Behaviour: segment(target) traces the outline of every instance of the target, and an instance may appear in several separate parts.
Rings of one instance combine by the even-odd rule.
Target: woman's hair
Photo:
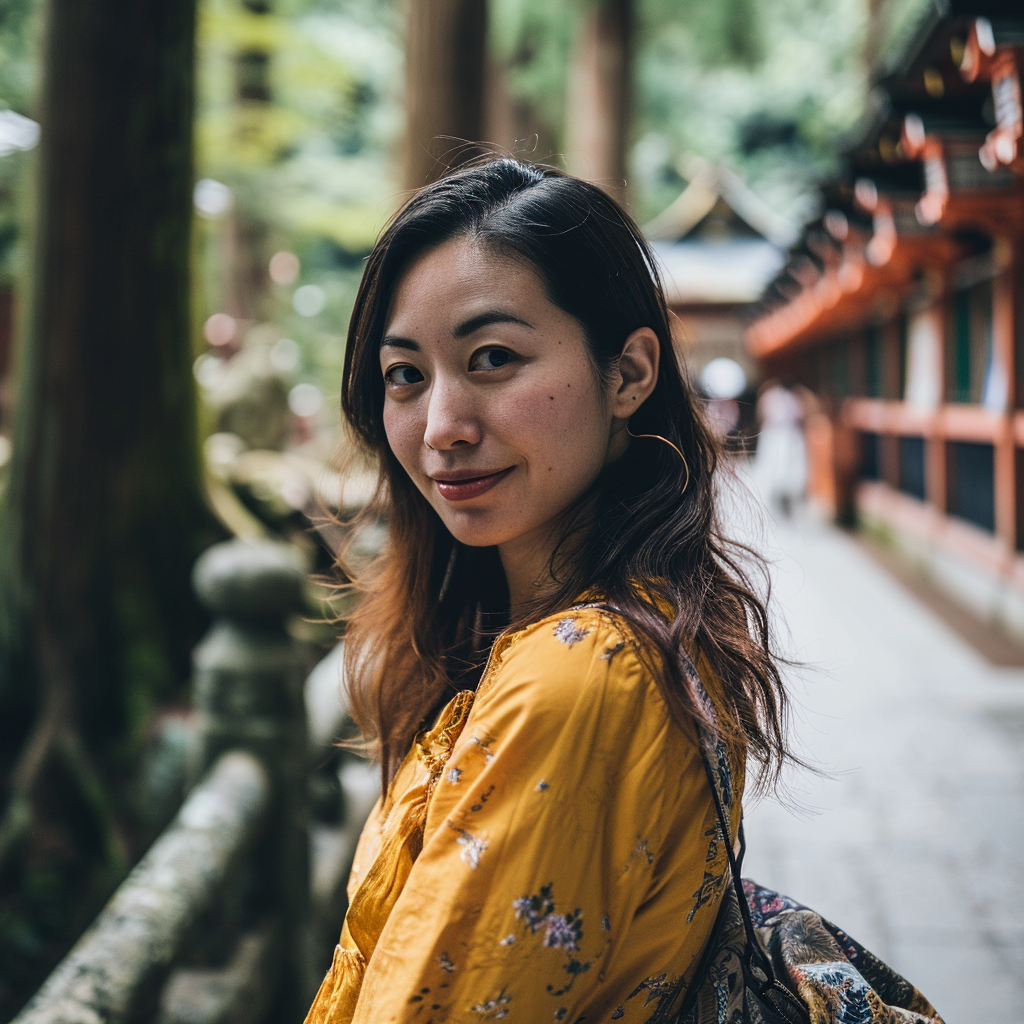
[[[787,699],[770,644],[768,615],[742,564],[751,551],[722,537],[717,516],[716,479],[717,450],[673,346],[669,317],[651,250],[630,217],[599,188],[548,167],[500,158],[458,171],[414,193],[388,224],[367,261],[349,327],[341,396],[343,414],[361,449],[380,466],[376,496],[363,515],[385,517],[389,535],[384,550],[359,585],[362,595],[347,626],[345,658],[352,716],[381,760],[386,786],[423,724],[458,689],[476,686],[496,623],[507,624],[508,596],[496,550],[459,545],[401,467],[388,445],[383,424],[384,388],[378,354],[396,289],[413,260],[448,240],[465,237],[506,258],[523,261],[537,273],[550,300],[580,323],[596,373],[603,378],[613,367],[629,334],[642,326],[654,330],[660,344],[660,368],[655,389],[629,421],[633,435],[654,434],[668,440],[633,439],[627,456],[610,463],[568,514],[551,565],[555,585],[547,598],[530,609],[527,622],[565,608],[587,594],[615,607],[624,617],[674,719],[683,727],[697,719],[712,725],[686,678],[681,651],[694,651],[719,680],[718,731],[738,753],[745,748],[757,767],[760,786],[771,789],[789,755],[785,740]]]

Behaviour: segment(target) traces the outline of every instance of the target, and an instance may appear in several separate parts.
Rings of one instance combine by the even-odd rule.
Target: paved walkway
[[[775,558],[776,609],[790,633],[785,649],[809,667],[789,674],[798,705],[793,731],[800,748],[833,777],[789,776],[789,799],[804,808],[794,812],[771,800],[747,807],[748,854],[744,874],[816,908],[904,974],[931,999],[948,1024],[1024,1024],[1024,671],[990,666],[840,532],[805,517],[777,524],[749,512],[738,516],[736,530]]]

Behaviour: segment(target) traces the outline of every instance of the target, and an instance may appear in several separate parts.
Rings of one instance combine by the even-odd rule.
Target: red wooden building
[[[837,518],[856,517],[887,535],[977,610],[1024,635],[1024,134],[1020,77],[1024,67],[1024,5],[1018,0],[950,0],[931,9],[910,43],[877,78],[868,115],[855,143],[844,155],[844,172],[823,190],[823,214],[805,228],[782,270],[763,296],[760,314],[747,332],[748,349],[770,373],[805,384],[819,397],[825,415],[810,440],[812,496]]]

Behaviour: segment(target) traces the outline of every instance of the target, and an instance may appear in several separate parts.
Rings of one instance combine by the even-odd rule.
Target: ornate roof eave
[[[951,237],[943,235],[921,235],[898,237],[885,263],[873,264],[863,250],[851,246],[838,267],[827,270],[812,287],[804,288],[798,296],[751,324],[746,333],[747,349],[753,357],[761,358],[816,342],[858,328],[873,318],[878,298],[884,293],[909,293],[922,270],[943,270],[962,257],[962,247]]]
[[[987,170],[994,171],[1002,165],[1009,168],[1018,176],[1024,176],[1024,114],[1021,79],[1024,66],[1024,16],[1020,16],[1012,26],[1007,25],[998,33],[988,19],[979,17],[972,20],[960,72],[966,82],[990,82],[997,124],[987,135],[978,157]]]

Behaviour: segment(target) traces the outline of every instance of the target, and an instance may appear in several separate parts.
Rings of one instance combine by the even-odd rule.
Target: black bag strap
[[[740,847],[738,857],[734,849],[730,825],[731,811],[726,799],[726,786],[731,791],[731,770],[724,746],[720,738],[698,722],[697,727],[700,751],[729,865],[730,880],[735,892],[746,938],[745,957],[757,980],[768,986],[777,984],[773,966],[757,939],[741,877],[741,870],[746,848],[742,818],[736,831]],[[688,680],[711,721],[717,723],[717,711],[689,655],[683,650],[681,658]]]
[[[804,1003],[779,980],[770,956],[756,935],[741,875],[741,868],[746,849],[742,819],[736,831],[740,846],[739,855],[734,851],[729,828],[730,809],[723,780],[731,793],[731,771],[722,739],[698,722],[697,726],[701,755],[726,848],[731,878],[744,928],[745,942],[741,960],[746,983],[759,997],[761,1019],[767,1024],[809,1024],[810,1016]],[[688,680],[701,701],[709,720],[717,724],[717,714],[704,685],[686,651],[681,655]]]

